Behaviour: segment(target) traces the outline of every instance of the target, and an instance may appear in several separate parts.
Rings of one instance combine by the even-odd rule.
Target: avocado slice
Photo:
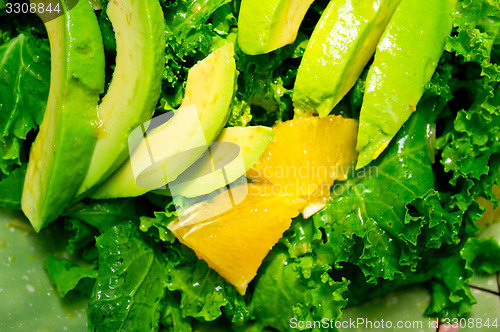
[[[365,93],[361,110],[357,146],[359,153],[357,168],[365,166],[382,153],[392,139],[414,111],[424,92],[425,86],[431,79],[443,52],[446,41],[452,30],[452,19],[451,14],[455,7],[456,0],[402,0],[392,18],[378,45],[373,64],[368,73],[365,88]]]
[[[170,120],[146,133],[146,139],[142,139],[141,126],[133,134],[128,144],[132,147],[137,141],[133,136],[138,136],[140,141],[129,159],[90,197],[99,198],[134,197],[163,186],[168,182],[174,180],[184,171],[203,155],[208,148],[208,144],[216,138],[228,120],[231,106],[235,91],[237,75],[233,44],[229,43],[212,53],[189,70],[184,98],[180,108]]]
[[[151,118],[161,92],[162,75],[164,66],[165,32],[163,13],[158,0],[145,0],[141,1],[124,0],[108,2],[107,13],[115,31],[117,50],[116,65],[111,83],[106,94],[98,108],[99,112],[100,124],[96,131],[98,139],[85,180],[80,187],[78,194],[81,195],[110,176],[128,157],[128,137],[136,127]]]
[[[327,116],[337,104],[354,85],[368,61],[372,57],[380,37],[398,5],[401,0],[380,0],[370,1],[348,0],[332,0],[323,13],[313,32],[305,51],[298,71],[293,94],[293,101],[296,114],[301,115],[317,113],[322,117]]]
[[[196,197],[208,194],[229,184],[235,181],[246,173],[254,163],[258,160],[272,140],[274,133],[271,128],[262,126],[256,126],[252,127],[232,127],[223,129],[217,139],[211,146],[210,150],[206,153],[197,161],[174,181],[169,183],[169,189],[173,194],[188,197]]]
[[[96,133],[99,122],[97,108],[99,94],[103,92],[105,79],[104,68],[105,61],[102,39],[97,19],[88,0],[81,0],[68,12],[65,3],[61,1],[61,8],[65,11],[64,15],[45,23],[51,46],[51,82],[47,106],[39,132],[32,146],[24,184],[22,199],[22,209],[36,231],[57,218],[63,210],[71,204],[87,172],[90,162],[88,156],[92,155],[97,139]]]
[[[255,55],[267,53],[294,42],[296,38],[301,23],[308,9],[314,0],[242,0],[240,10],[238,21],[238,45],[243,52],[250,55]]]

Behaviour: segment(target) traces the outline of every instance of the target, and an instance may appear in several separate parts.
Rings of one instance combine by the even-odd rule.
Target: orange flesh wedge
[[[304,206],[305,202],[296,196],[270,192],[268,187],[257,184],[248,184],[248,193],[243,201],[229,210],[212,218],[191,224],[177,220],[171,223],[168,227],[182,243],[193,249],[197,256],[204,261],[237,289],[243,295],[249,283],[254,277],[264,258],[290,226],[292,218],[296,217]],[[224,195],[220,194],[208,202],[203,202],[198,206],[190,210],[195,214],[201,211],[217,210],[221,203]]]
[[[300,118],[278,124],[274,128],[274,138],[260,159],[246,175],[255,182],[247,184],[248,194],[238,205],[227,204],[228,197],[238,194],[235,187],[229,196],[223,192],[205,201],[188,208],[181,218],[171,223],[168,227],[182,243],[193,249],[197,256],[234,286],[243,295],[249,283],[255,276],[264,258],[290,226],[292,219],[301,212],[307,217],[323,207],[329,196],[329,190],[335,180],[344,180],[354,168],[357,156],[356,147],[357,121],[336,116],[328,116],[323,118],[315,117]]]
[[[329,197],[329,190],[335,180],[345,180],[354,167],[357,158],[356,141],[358,124],[356,120],[343,118],[340,116],[333,115],[322,118],[316,117],[304,117],[281,123],[273,128],[275,134],[273,140],[259,160],[246,175],[256,183],[265,183],[275,187],[274,191],[300,196],[311,202],[326,201]]]

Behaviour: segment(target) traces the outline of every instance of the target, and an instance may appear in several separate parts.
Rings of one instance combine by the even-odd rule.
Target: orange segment
[[[273,140],[252,170],[247,175],[255,182],[247,185],[248,193],[242,202],[234,206],[228,203],[228,198],[237,194],[242,187],[233,188],[230,196],[223,192],[209,200],[188,208],[180,220],[171,223],[168,227],[182,243],[193,249],[199,258],[205,260],[208,265],[236,287],[240,293],[244,294],[249,283],[254,277],[264,258],[289,227],[292,219],[302,212],[305,216],[309,216],[322,207],[329,196],[329,190],[335,180],[344,180],[354,168],[357,156],[356,148],[357,122],[351,119],[345,119],[339,116],[329,116],[324,118],[314,117],[301,118],[279,124],[273,128],[275,134]]]
[[[345,180],[350,172],[352,172],[357,157],[356,142],[358,123],[353,119],[346,119],[339,116],[332,115],[323,118],[315,117],[309,117],[299,118],[276,125],[273,129],[275,134],[273,140],[259,160],[247,174],[255,182],[270,184],[277,188],[273,191],[304,196],[311,202],[320,200],[329,196],[329,190],[335,180]]]
[[[289,228],[292,218],[296,217],[304,206],[305,202],[296,196],[270,192],[269,187],[256,184],[248,184],[248,194],[242,202],[231,209],[215,217],[193,224],[189,224],[189,215],[182,223],[178,220],[171,223],[168,227],[182,243],[193,249],[198,257],[206,261],[208,265],[234,286],[243,295],[249,283],[253,278],[266,255],[282,236],[283,232]],[[192,214],[198,216],[200,211],[217,210],[226,196],[219,194],[210,201],[201,203],[197,206],[189,209]]]

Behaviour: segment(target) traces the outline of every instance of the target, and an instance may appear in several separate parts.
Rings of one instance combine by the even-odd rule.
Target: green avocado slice
[[[214,146],[189,168],[184,172],[174,181],[169,183],[169,188],[172,193],[186,197],[195,197],[208,194],[229,184],[236,180],[245,174],[250,168],[258,160],[272,140],[274,133],[271,128],[262,126],[256,126],[252,127],[236,127],[226,128],[221,132],[216,141]]]
[[[110,198],[139,196],[151,190],[164,186],[166,182],[174,181],[177,177],[203,155],[208,146],[218,135],[226,123],[228,119],[235,91],[237,75],[233,44],[229,43],[214,52],[191,68],[188,75],[184,99],[180,108],[170,120],[147,133],[147,139],[141,140],[129,159],[106,181],[90,196],[94,198]],[[134,176],[139,174],[137,181],[141,182],[139,187]],[[190,147],[202,145],[205,147],[189,149]],[[168,177],[164,172],[168,166]],[[201,125],[201,129],[197,125]]]
[[[238,21],[238,45],[243,52],[250,55],[255,55],[267,53],[294,42],[296,38],[301,23],[308,9],[314,0],[242,0],[240,10]]]
[[[327,116],[337,104],[353,86],[367,63],[374,53],[380,37],[398,5],[401,0],[376,0],[372,1],[350,0],[332,0],[323,13],[313,32],[298,70],[293,96],[295,111],[298,116],[317,112],[322,117]]]
[[[446,40],[451,33],[452,25],[451,14],[455,7],[456,0],[401,0],[401,3],[392,18],[378,45],[373,64],[368,72],[360,118],[357,146],[359,153],[357,168],[365,166],[380,155],[413,112],[423,94],[425,86],[430,80],[443,53]]]
[[[99,99],[99,94],[103,92],[105,79],[104,68],[104,53],[101,35],[97,19],[88,0],[82,0],[69,11],[66,10],[65,3],[61,1],[61,8],[65,11],[64,15],[45,23],[51,46],[51,82],[47,106],[39,132],[32,146],[22,196],[22,208],[36,232],[58,217],[62,211],[70,205],[87,172],[92,154],[97,140],[98,117],[97,106]]]
[[[98,108],[100,121],[99,126],[96,131],[98,138],[87,175],[79,190],[79,195],[84,193],[110,176],[128,157],[128,151],[127,144],[130,133],[139,125],[151,118],[161,91],[162,74],[164,66],[165,32],[163,13],[158,0],[145,0],[139,1],[124,0],[108,2],[107,13],[115,31],[117,50],[116,65],[108,91]]]

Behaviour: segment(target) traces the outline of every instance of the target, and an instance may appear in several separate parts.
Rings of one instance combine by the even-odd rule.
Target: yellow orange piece
[[[323,118],[315,117],[304,117],[281,123],[274,127],[274,138],[260,159],[247,174],[254,182],[266,183],[274,187],[273,191],[300,196],[311,202],[317,202],[329,197],[329,190],[335,180],[345,180],[352,171],[357,158],[356,145],[356,140],[358,124],[356,120],[344,118],[340,116],[331,115]]]
[[[300,210],[304,208],[305,202],[296,196],[270,192],[270,187],[257,184],[246,184],[248,191],[247,195],[242,202],[230,209],[206,220],[193,223],[191,219],[199,220],[201,214],[217,211],[224,207],[227,195],[221,193],[210,200],[202,202],[190,208],[186,216],[171,223],[168,227],[182,243],[193,249],[198,257],[206,261],[208,265],[234,286],[243,295],[249,283],[255,276],[264,258],[289,227],[292,219],[298,215]],[[233,187],[232,191],[239,190]]]

